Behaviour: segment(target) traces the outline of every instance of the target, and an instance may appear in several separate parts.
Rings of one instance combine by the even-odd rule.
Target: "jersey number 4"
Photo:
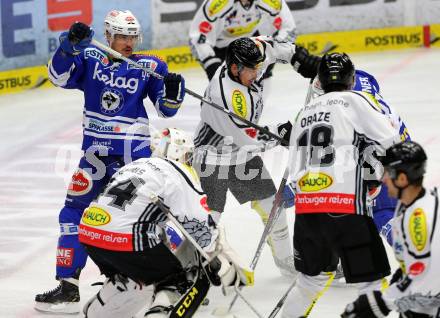
[[[131,204],[137,196],[136,192],[137,192],[138,188],[145,182],[143,180],[135,178],[135,179],[131,178],[124,181],[114,184],[111,182],[102,195],[113,198],[109,205],[116,207],[124,211],[127,204]]]
[[[299,153],[300,170],[305,170],[306,166],[329,166],[333,164],[335,157],[335,151],[333,145],[333,127],[326,125],[320,125],[304,130],[297,140],[297,145]]]

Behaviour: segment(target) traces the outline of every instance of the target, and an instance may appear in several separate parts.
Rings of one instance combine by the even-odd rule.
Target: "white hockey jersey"
[[[438,209],[439,203],[437,189],[427,191],[413,203],[407,207],[401,204],[396,209],[395,215],[392,221],[393,245],[395,256],[400,265],[403,275],[401,279],[384,291],[383,298],[390,309],[402,312],[409,310],[438,317],[434,315],[440,310],[440,276],[438,272],[440,265],[440,228],[438,224],[440,215]]]
[[[205,68],[209,66],[209,60],[216,56],[212,47],[225,48],[234,40],[241,37],[248,37],[260,35],[274,35],[276,32],[280,38],[293,40],[296,28],[294,20],[285,0],[275,0],[271,1],[263,0],[253,0],[252,5],[248,8],[244,8],[239,0],[205,0],[198,10],[192,22],[189,33],[190,43],[194,56],[201,61]]]
[[[203,156],[204,161],[209,164],[226,165],[240,164],[246,162],[252,158],[252,153],[257,153],[265,149],[265,143],[256,139],[257,131],[253,128],[230,116],[202,102],[201,107],[201,121],[196,130],[194,142],[196,148],[195,156]],[[225,63],[216,71],[205,92],[205,98],[244,118],[257,124],[263,111],[263,96],[264,78],[259,78],[249,88],[231,79]],[[252,38],[264,51],[265,59],[259,73],[263,74],[268,66],[276,62],[281,63],[289,63],[295,51],[295,45],[288,43],[282,43],[274,41],[269,37],[258,37]]]
[[[191,167],[172,161],[156,158],[143,158],[135,161],[123,167],[115,174],[110,182],[99,196],[83,213],[79,229],[80,242],[105,249],[117,251],[141,251],[155,246],[162,241],[161,234],[167,220],[166,214],[148,199],[150,194],[157,195],[194,239],[208,252],[214,249],[218,231],[208,223],[209,209],[206,204],[206,197],[200,187],[198,176]]]
[[[379,163],[372,155],[374,150],[384,150],[394,143],[400,140],[397,132],[393,127],[388,117],[382,114],[374,99],[367,93],[352,91],[327,93],[313,100],[300,111],[293,126],[290,142],[290,157],[289,162],[292,181],[296,189],[295,206],[296,213],[339,213],[371,215],[370,206],[367,202],[367,180],[376,180],[380,177],[371,173],[369,169],[363,167],[366,162],[377,168]],[[375,169],[380,173],[382,169]]]

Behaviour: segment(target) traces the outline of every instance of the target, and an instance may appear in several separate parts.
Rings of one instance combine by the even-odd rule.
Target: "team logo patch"
[[[213,0],[210,4],[208,8],[208,16],[213,16],[217,14],[225,7],[228,2],[228,0]]]
[[[57,251],[56,261],[56,265],[60,267],[72,267],[73,262],[74,250],[73,248],[58,248]]]
[[[143,68],[146,68],[154,72],[156,69],[158,65],[157,61],[156,61],[152,59],[147,59],[144,58],[137,60],[137,63],[141,65],[142,65]],[[131,64],[128,64],[128,69],[138,69],[140,68],[135,65]]]
[[[422,262],[418,262],[411,264],[409,268],[409,274],[415,276],[419,275],[423,273],[426,267],[424,263]]]
[[[209,33],[212,29],[212,25],[207,21],[204,21],[199,24],[199,30],[200,32],[205,34]]]
[[[82,222],[88,225],[95,226],[101,226],[107,224],[111,221],[111,215],[106,211],[100,208],[92,206],[92,207],[87,208],[84,212],[82,216]]]
[[[275,18],[273,23],[274,27],[278,30],[280,30],[282,25],[282,18],[280,17],[276,17],[278,18]]]
[[[80,168],[73,174],[73,175],[70,183],[68,189],[68,194],[74,196],[78,196],[86,194],[91,190],[93,183],[91,176],[84,170]]]
[[[234,90],[232,96],[232,103],[234,111],[236,114],[244,118],[246,118],[247,114],[247,110],[246,99],[243,93],[239,90]]]
[[[124,98],[122,94],[122,93],[117,90],[109,88],[105,88],[102,92],[100,97],[101,103],[101,109],[104,113],[109,114],[114,114],[120,111],[124,103]]]
[[[332,177],[324,173],[318,172],[320,173],[313,173],[309,172],[303,176],[299,181],[298,184],[302,192],[316,192],[327,188],[331,186],[333,182]]]
[[[422,251],[426,245],[428,233],[427,234],[426,216],[424,212],[421,208],[419,208],[412,212],[409,221],[409,225],[410,235],[412,242],[418,251]]]
[[[206,223],[206,222],[197,220],[199,219],[194,218],[190,220],[185,216],[183,221],[182,224],[184,228],[196,241],[199,245],[203,248],[207,246],[211,243],[212,235]]]
[[[265,3],[270,7],[278,11],[281,10],[281,1],[279,0],[263,0],[264,4]]]

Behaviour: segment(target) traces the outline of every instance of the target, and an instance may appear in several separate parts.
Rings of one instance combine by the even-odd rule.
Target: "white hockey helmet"
[[[121,11],[119,10],[111,10],[105,18],[104,23],[105,31],[109,33],[112,38],[113,38],[115,34],[128,35],[133,36],[137,36],[139,42],[141,39],[141,27],[137,19],[130,10],[125,10]]]
[[[162,131],[156,131],[152,136],[151,144],[151,148],[153,152],[153,157],[165,158],[187,164],[191,164],[191,161],[194,149],[194,145],[191,136],[182,130],[175,128],[166,128]]]

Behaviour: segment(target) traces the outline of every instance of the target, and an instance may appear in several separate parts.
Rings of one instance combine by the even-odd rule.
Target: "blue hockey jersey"
[[[100,151],[100,155],[131,155],[135,157],[147,157],[151,156],[150,143],[149,120],[143,101],[148,96],[160,117],[171,117],[177,112],[176,108],[163,101],[163,81],[151,76],[144,71],[122,60],[112,60],[103,51],[91,45],[78,55],[74,56],[67,55],[59,48],[49,62],[48,66],[49,78],[54,85],[69,89],[78,89],[84,92],[83,135],[82,151]],[[141,55],[131,55],[131,59],[159,74],[165,75],[169,72],[166,63],[155,56]]]
[[[402,141],[410,140],[410,136],[407,129],[406,125],[393,109],[384,101],[380,93],[380,87],[374,76],[362,70],[356,70],[355,77],[356,82],[355,83],[354,90],[366,92],[374,96],[378,102],[381,110],[383,113],[390,117],[394,126],[398,129]],[[397,200],[388,196],[386,185],[382,185],[381,190],[373,203],[373,213],[386,209],[393,211],[397,204]]]

